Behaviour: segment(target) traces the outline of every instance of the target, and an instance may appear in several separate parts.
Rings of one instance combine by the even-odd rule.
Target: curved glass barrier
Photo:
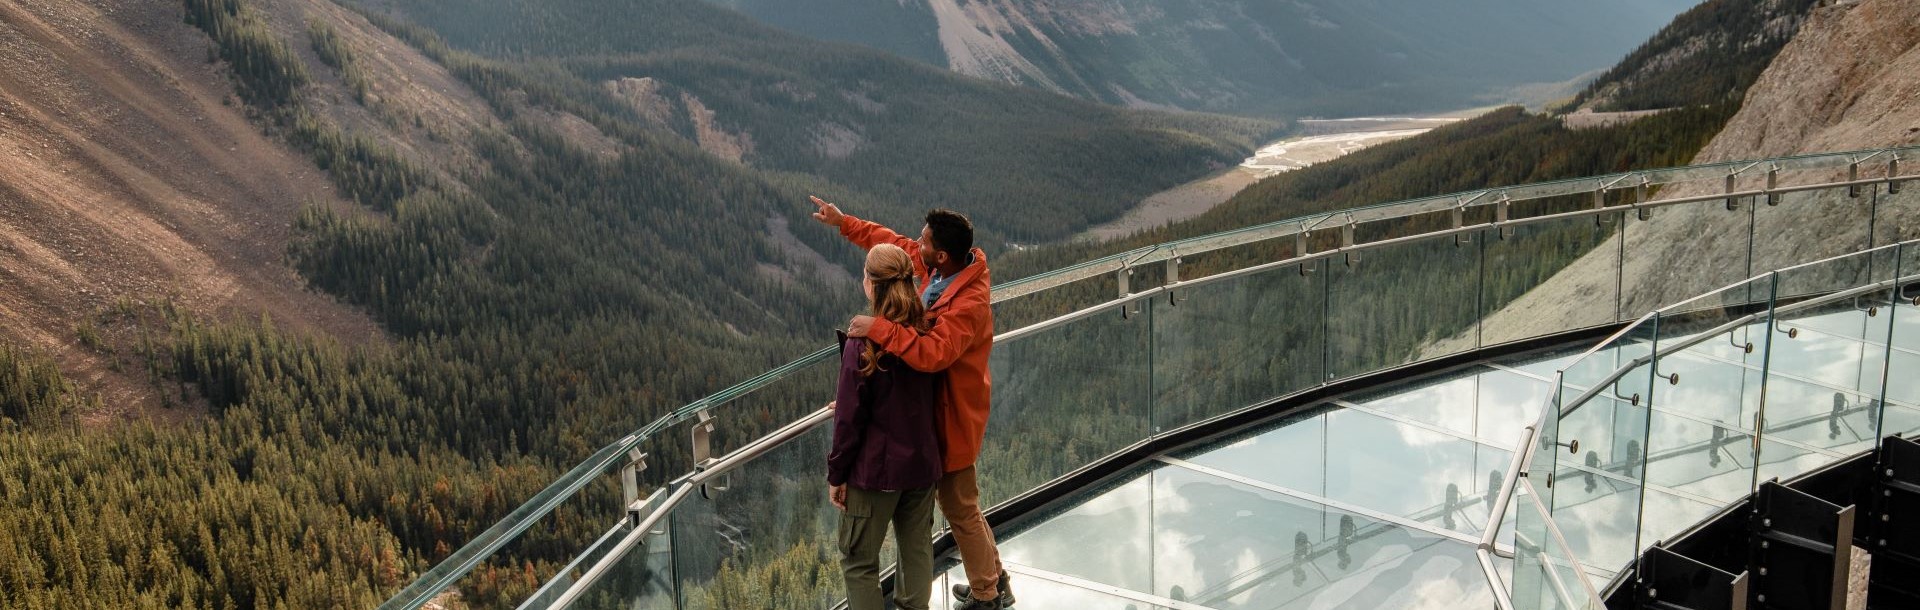
[[[1891,370],[1914,370],[1920,323],[1912,319],[1920,302],[1920,241],[1907,241],[1786,267],[1659,309],[1562,368],[1560,399],[1547,413],[1525,483],[1540,493],[1549,511],[1520,511],[1520,532],[1562,531],[1584,572],[1611,576],[1622,571],[1644,548],[1680,533],[1750,494],[1764,481],[1790,478],[1874,448],[1884,435],[1920,429],[1919,405]],[[1515,607],[1558,607],[1543,595],[1545,579],[1515,576]],[[1518,545],[1520,564],[1536,571],[1553,560],[1546,549]],[[1829,235],[1866,236],[1873,230],[1847,224],[1815,229]],[[1820,196],[1851,200],[1844,186]]]
[[[987,503],[1003,502],[1147,440],[1332,383],[1480,348],[1621,322],[1723,285],[1803,252],[1852,251],[1907,232],[1895,223],[1875,224],[1885,207],[1912,202],[1913,194],[1893,194],[1887,161],[1920,152],[1912,148],[1703,165],[1491,189],[1319,214],[1141,248],[1001,285],[995,291],[994,411],[980,464]],[[408,610],[470,591],[473,571],[531,571],[513,558],[554,516],[612,525],[576,540],[544,533],[540,549],[562,549],[558,574],[520,574],[537,580],[521,594],[466,599],[483,607],[724,607],[739,595],[773,594],[777,607],[821,607],[838,596],[830,507],[822,499],[820,408],[833,394],[831,347],[680,408],[601,450],[421,576],[382,607]],[[1887,380],[1876,390],[1865,368],[1915,361],[1913,324],[1901,326],[1889,300],[1886,331],[1822,316],[1802,335],[1852,344],[1806,343],[1806,354],[1756,349],[1764,356],[1819,358],[1851,345],[1861,368],[1851,379],[1821,376],[1808,380],[1846,395],[1840,416],[1849,433],[1824,443],[1789,436],[1811,412],[1761,420],[1761,430],[1708,423],[1747,416],[1722,403],[1708,416],[1676,408],[1688,429],[1654,435],[1648,426],[1666,421],[1661,400],[1685,401],[1680,386],[1655,387],[1658,366],[1697,370],[1702,379],[1768,378],[1767,368],[1696,343],[1607,380],[1617,368],[1731,310],[1664,314],[1682,328],[1663,338],[1656,318],[1562,368],[1551,401],[1569,416],[1543,418],[1523,459],[1534,476],[1580,481],[1530,495],[1562,526],[1579,510],[1636,516],[1653,492],[1685,491],[1682,499],[1717,498],[1732,491],[1733,468],[1770,472],[1807,446],[1833,452],[1866,439],[1857,426],[1920,426],[1920,417],[1898,409],[1858,406],[1872,394],[1920,394],[1908,380]],[[1421,503],[1363,508],[1468,535],[1502,530],[1479,521],[1503,515],[1479,469]],[[1635,542],[1643,523],[1625,529],[1565,534],[1560,553],[1606,573],[1609,540]],[[1917,262],[1889,254],[1864,270],[1839,265],[1788,275],[1788,290],[1817,294],[1832,284]],[[1649,454],[1699,450],[1688,443],[1720,446],[1726,466],[1646,465]],[[1758,462],[1732,459],[1733,446],[1769,430],[1782,446],[1762,445]],[[1324,493],[1338,502],[1377,503],[1361,485]],[[1510,457],[1481,446],[1475,463],[1500,464]],[[1485,486],[1490,497],[1463,511],[1461,498]],[[1474,432],[1510,447],[1511,431]],[[1446,432],[1470,423],[1417,422]],[[1582,439],[1578,453],[1558,445],[1561,439]],[[608,475],[636,470],[627,486]]]

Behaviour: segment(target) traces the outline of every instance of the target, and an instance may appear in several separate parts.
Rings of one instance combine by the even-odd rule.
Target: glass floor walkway
[[[1515,445],[1552,395],[1554,373],[1592,345],[1574,345],[1541,356],[1481,363],[1396,387],[1329,401],[1194,448],[1154,457],[1097,489],[1083,490],[1016,531],[1001,532],[1001,551],[1021,608],[1249,609],[1393,608],[1422,609],[1492,608],[1496,602],[1474,554]],[[1655,539],[1676,533],[1745,495],[1753,468],[1739,424],[1757,401],[1739,370],[1758,380],[1759,366],[1742,362],[1737,348],[1723,360],[1709,351],[1685,354],[1700,361],[1681,387],[1734,397],[1730,413],[1702,413],[1710,397],[1677,397],[1654,407],[1645,508],[1660,517]],[[1879,378],[1880,363],[1822,368],[1817,362],[1860,363],[1874,358],[1837,357],[1848,350],[1885,353],[1884,338],[1863,337],[1857,313],[1793,321],[1801,329],[1790,356],[1807,362],[1775,368],[1769,404],[1808,405],[1803,414],[1767,416],[1804,418],[1770,425],[1760,477],[1787,477],[1838,459],[1877,438],[1861,401],[1849,401],[1864,380]],[[1632,555],[1638,483],[1605,467],[1560,467],[1556,504],[1569,544],[1583,561],[1605,558],[1611,565],[1585,566],[1599,587]],[[1890,381],[1887,433],[1920,430],[1920,379],[1895,374]],[[1893,371],[1920,371],[1920,353],[1895,348]],[[949,557],[935,592],[966,579]],[[1511,555],[1514,513],[1510,510],[1498,539],[1502,554]],[[1589,403],[1593,420],[1617,418],[1613,405]],[[1640,354],[1594,354],[1611,362],[1646,353],[1629,342]],[[1511,559],[1499,559],[1499,567],[1510,584]]]

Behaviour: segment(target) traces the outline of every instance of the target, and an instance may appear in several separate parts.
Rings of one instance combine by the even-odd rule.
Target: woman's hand
[[[846,485],[831,485],[829,491],[830,502],[839,510],[843,512],[847,510],[846,502],[847,498],[847,492]]]

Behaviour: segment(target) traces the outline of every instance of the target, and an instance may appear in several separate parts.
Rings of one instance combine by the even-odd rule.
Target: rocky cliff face
[[[1699,154],[1702,161],[1712,161],[1830,151],[1920,144],[1920,3],[1909,0],[1856,0],[1816,9],[1799,34],[1781,53],[1748,93],[1746,104],[1719,137]]]
[[[1648,223],[1629,218],[1623,245],[1610,241],[1485,321],[1515,337],[1564,325],[1597,299],[1619,298],[1624,315],[1631,317],[1774,269],[1920,237],[1920,194],[1911,186],[1898,196],[1869,189],[1856,199],[1834,191],[1786,195],[1779,206],[1747,205],[1733,212],[1713,203],[1662,209]],[[1920,145],[1920,3],[1909,0],[1859,0],[1818,7],[1748,92],[1742,109],[1694,161],[1702,163],[1874,148]],[[1660,198],[1710,194],[1725,187],[1721,178],[1667,187]],[[1801,184],[1846,179],[1845,170],[1795,174],[1792,181]],[[1885,156],[1863,167],[1863,177],[1885,175]],[[1613,285],[1622,251],[1626,270],[1618,292]],[[1739,188],[1758,188],[1758,172],[1749,172]],[[1920,159],[1908,158],[1901,174],[1916,175]],[[1857,278],[1833,277],[1824,279],[1836,287]],[[1747,232],[1757,235],[1749,258]]]

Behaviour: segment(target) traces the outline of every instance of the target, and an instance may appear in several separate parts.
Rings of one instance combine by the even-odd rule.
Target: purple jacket
[[[828,457],[828,483],[834,485],[847,484],[860,489],[889,491],[931,488],[942,475],[943,442],[938,425],[938,402],[944,374],[917,372],[892,355],[881,356],[880,368],[870,376],[862,376],[860,370],[866,339],[856,338],[843,340],[831,451]]]

